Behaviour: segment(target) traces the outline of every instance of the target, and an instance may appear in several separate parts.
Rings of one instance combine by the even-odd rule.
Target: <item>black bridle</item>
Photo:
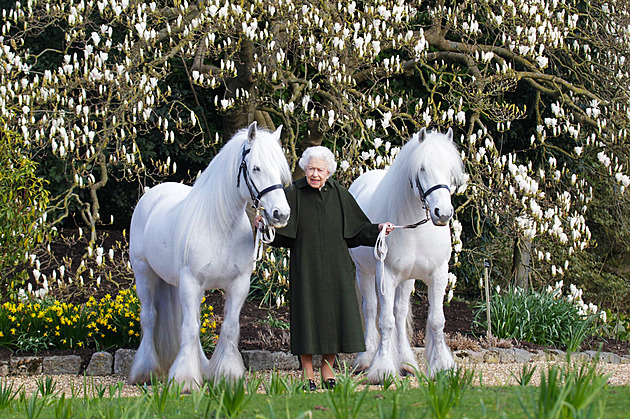
[[[426,201],[426,197],[433,192],[439,189],[446,189],[450,192],[450,187],[445,184],[438,184],[433,186],[426,191],[425,192],[421,184],[418,176],[416,176],[415,179],[416,186],[418,189],[424,208],[426,212],[426,218],[419,221],[415,223],[406,225],[402,228],[415,228],[429,221],[430,217],[429,211],[429,207]],[[413,186],[414,181],[410,179],[410,184],[413,191],[414,184]]]
[[[251,147],[246,149],[244,145],[243,147],[241,161],[239,168],[237,179],[237,188],[240,187],[240,183],[241,173],[247,187],[255,209],[260,209],[260,199],[266,194],[276,189],[281,189],[283,188],[282,184],[274,184],[263,189],[259,191],[259,190],[253,182],[249,176],[248,171],[247,163],[245,158],[247,154],[251,151]]]
[[[421,199],[425,205],[426,207],[426,197],[433,192],[439,189],[445,189],[449,191],[449,193],[451,192],[449,186],[445,184],[438,184],[433,186],[426,191],[425,192],[421,184],[418,176],[416,176],[415,180],[420,196]],[[410,181],[412,188],[413,190],[413,183]]]

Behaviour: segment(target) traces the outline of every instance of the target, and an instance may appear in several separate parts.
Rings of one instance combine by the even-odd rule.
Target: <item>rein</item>
[[[422,187],[418,177],[416,176],[415,182],[417,187],[426,212],[426,218],[423,219],[415,223],[400,226],[395,224],[392,229],[413,229],[428,222],[430,218],[429,207],[426,202],[426,197],[433,192],[439,189],[446,189],[450,192],[449,186],[444,184],[438,184],[431,187],[425,192]],[[383,296],[385,293],[385,289],[383,277],[384,275],[384,262],[388,252],[388,247],[386,243],[386,229],[382,229],[379,233],[374,249],[374,256],[380,264],[381,278],[380,291]],[[413,190],[413,181],[410,180],[411,186]]]
[[[265,209],[261,205],[260,199],[266,194],[274,190],[283,188],[282,184],[273,184],[261,190],[257,188],[253,181],[249,176],[248,171],[247,162],[245,158],[252,148],[247,149],[243,146],[241,161],[238,172],[237,181],[237,188],[240,188],[240,183],[241,173],[248,190],[253,204],[252,206],[258,216]],[[254,262],[261,261],[263,254],[261,243],[271,243],[275,237],[275,228],[267,223],[265,217],[261,217],[262,223],[262,228],[256,227],[256,231],[254,257]]]

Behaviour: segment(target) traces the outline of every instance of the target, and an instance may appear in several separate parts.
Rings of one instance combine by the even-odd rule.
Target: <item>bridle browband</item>
[[[251,151],[251,147],[246,149],[244,145],[243,147],[241,161],[238,172],[237,181],[237,188],[240,187],[240,183],[241,173],[250,194],[253,203],[253,207],[258,210],[261,209],[260,204],[260,199],[266,194],[276,189],[282,189],[284,185],[280,184],[274,184],[267,187],[259,191],[254,183],[249,176],[248,172],[247,163],[245,158],[247,154]]]

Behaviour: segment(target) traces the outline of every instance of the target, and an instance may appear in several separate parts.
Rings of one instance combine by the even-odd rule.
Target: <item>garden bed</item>
[[[67,286],[62,290],[54,290],[51,296],[61,300],[78,304],[85,301],[90,296],[99,299],[109,295],[115,296],[119,291],[133,287],[133,279],[126,268],[126,245],[127,237],[120,231],[110,230],[99,233],[97,245],[105,250],[105,256],[112,249],[114,257],[111,261],[107,258],[101,266],[97,266],[92,259],[87,259],[86,274],[89,268],[95,270],[93,275],[84,275],[84,286]],[[260,307],[258,303],[249,299],[245,303],[240,315],[241,331],[239,349],[248,350],[289,351],[289,332],[287,328],[289,320],[289,307],[274,308]],[[455,299],[444,305],[445,325],[448,343],[452,350],[474,349],[493,346],[511,347],[530,350],[565,349],[561,347],[546,347],[523,341],[488,341],[483,331],[474,336],[472,329],[474,309],[468,302]],[[77,230],[61,230],[60,239],[51,245],[52,255],[41,252],[37,254],[41,273],[52,279],[52,272],[63,264],[67,267],[67,273],[76,272],[86,251],[85,233],[80,238]],[[413,296],[413,331],[412,346],[423,347],[428,304],[426,296],[419,292]],[[630,354],[630,341],[598,338],[584,341],[581,350],[600,350],[614,353],[621,356]],[[223,310],[223,297],[220,291],[206,292],[206,305],[212,305],[218,333],[221,322]],[[75,354],[80,356],[86,364],[95,348],[83,349],[38,351],[37,356],[46,356]],[[5,360],[12,356],[23,356],[34,355],[33,352],[13,350],[9,348],[0,348],[0,360]],[[32,285],[35,290],[38,285],[31,276]],[[104,348],[112,353],[119,348]],[[100,283],[96,283],[100,276]]]

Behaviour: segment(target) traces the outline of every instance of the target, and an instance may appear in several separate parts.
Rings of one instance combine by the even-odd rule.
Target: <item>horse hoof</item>
[[[367,368],[356,368],[352,370],[352,373],[355,375],[360,375],[364,373],[365,373],[366,369]]]

